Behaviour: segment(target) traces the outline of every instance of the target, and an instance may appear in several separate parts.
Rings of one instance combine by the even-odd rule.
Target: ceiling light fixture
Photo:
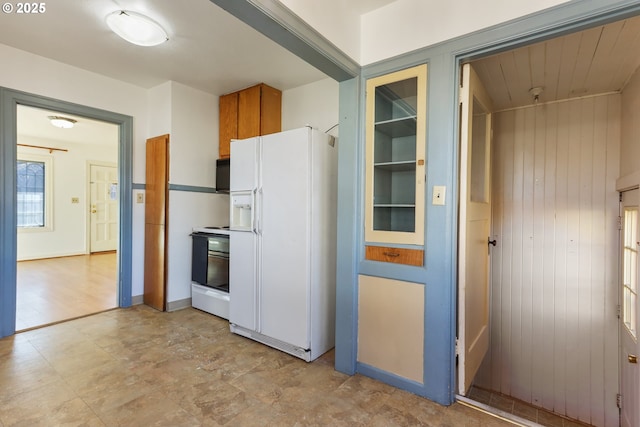
[[[534,87],[529,90],[529,94],[532,96],[534,103],[538,103],[540,96],[543,93],[544,89],[543,87]]]
[[[109,14],[105,19],[108,26],[119,36],[129,42],[141,46],[153,46],[158,45],[168,40],[167,32],[157,22],[146,16],[136,12],[120,10]]]
[[[61,116],[48,116],[49,119],[52,125],[56,127],[61,128],[67,129],[72,128],[77,121],[77,120]]]

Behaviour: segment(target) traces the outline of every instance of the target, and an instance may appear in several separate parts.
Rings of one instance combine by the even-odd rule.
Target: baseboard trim
[[[176,311],[182,309],[187,308],[192,306],[191,298],[185,298],[185,299],[169,302],[167,302],[167,311],[171,312],[172,311]]]
[[[140,305],[144,303],[144,297],[141,293],[141,295],[132,296],[132,297],[131,301],[132,305]]]

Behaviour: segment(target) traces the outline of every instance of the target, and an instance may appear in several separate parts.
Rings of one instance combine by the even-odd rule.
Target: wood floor
[[[117,307],[117,256],[115,252],[27,261],[17,262],[17,303],[16,330],[20,331],[96,313]]]

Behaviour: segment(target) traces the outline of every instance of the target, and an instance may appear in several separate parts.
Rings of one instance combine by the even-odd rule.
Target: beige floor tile
[[[144,305],[126,309],[120,309],[32,331],[0,340],[0,427],[51,425],[116,425],[145,426],[149,425],[233,427],[258,426],[386,426],[492,427],[505,426],[504,422],[482,413],[456,405],[445,407],[361,375],[348,376],[334,370],[334,355],[332,351],[309,363],[230,332],[228,322],[194,309],[162,314]]]

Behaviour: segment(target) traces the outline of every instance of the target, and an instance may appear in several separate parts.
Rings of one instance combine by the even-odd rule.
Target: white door
[[[622,228],[621,249],[622,253],[621,298],[620,332],[621,338],[621,363],[620,367],[621,375],[621,427],[635,427],[640,426],[640,369],[637,362],[637,358],[640,354],[640,347],[638,343],[638,321],[637,316],[640,309],[640,302],[638,298],[638,252],[640,248],[640,243],[638,207],[640,203],[640,190],[636,189],[622,193]]]
[[[309,133],[307,129],[302,129],[264,136],[262,142],[261,188],[258,193],[260,217],[259,230],[261,237],[261,250],[260,323],[261,333],[287,343],[306,349],[310,347],[309,337],[310,259],[308,244],[310,237],[310,154]]]
[[[119,226],[118,174],[117,167],[113,166],[106,166],[91,164],[90,167],[90,252],[113,251],[117,249]]]
[[[458,393],[462,395],[466,394],[488,349],[489,341],[489,246],[491,205],[490,184],[491,100],[470,64],[465,64],[462,69],[463,81],[460,91],[461,96],[460,139],[460,210],[458,256],[459,263],[458,284]]]

